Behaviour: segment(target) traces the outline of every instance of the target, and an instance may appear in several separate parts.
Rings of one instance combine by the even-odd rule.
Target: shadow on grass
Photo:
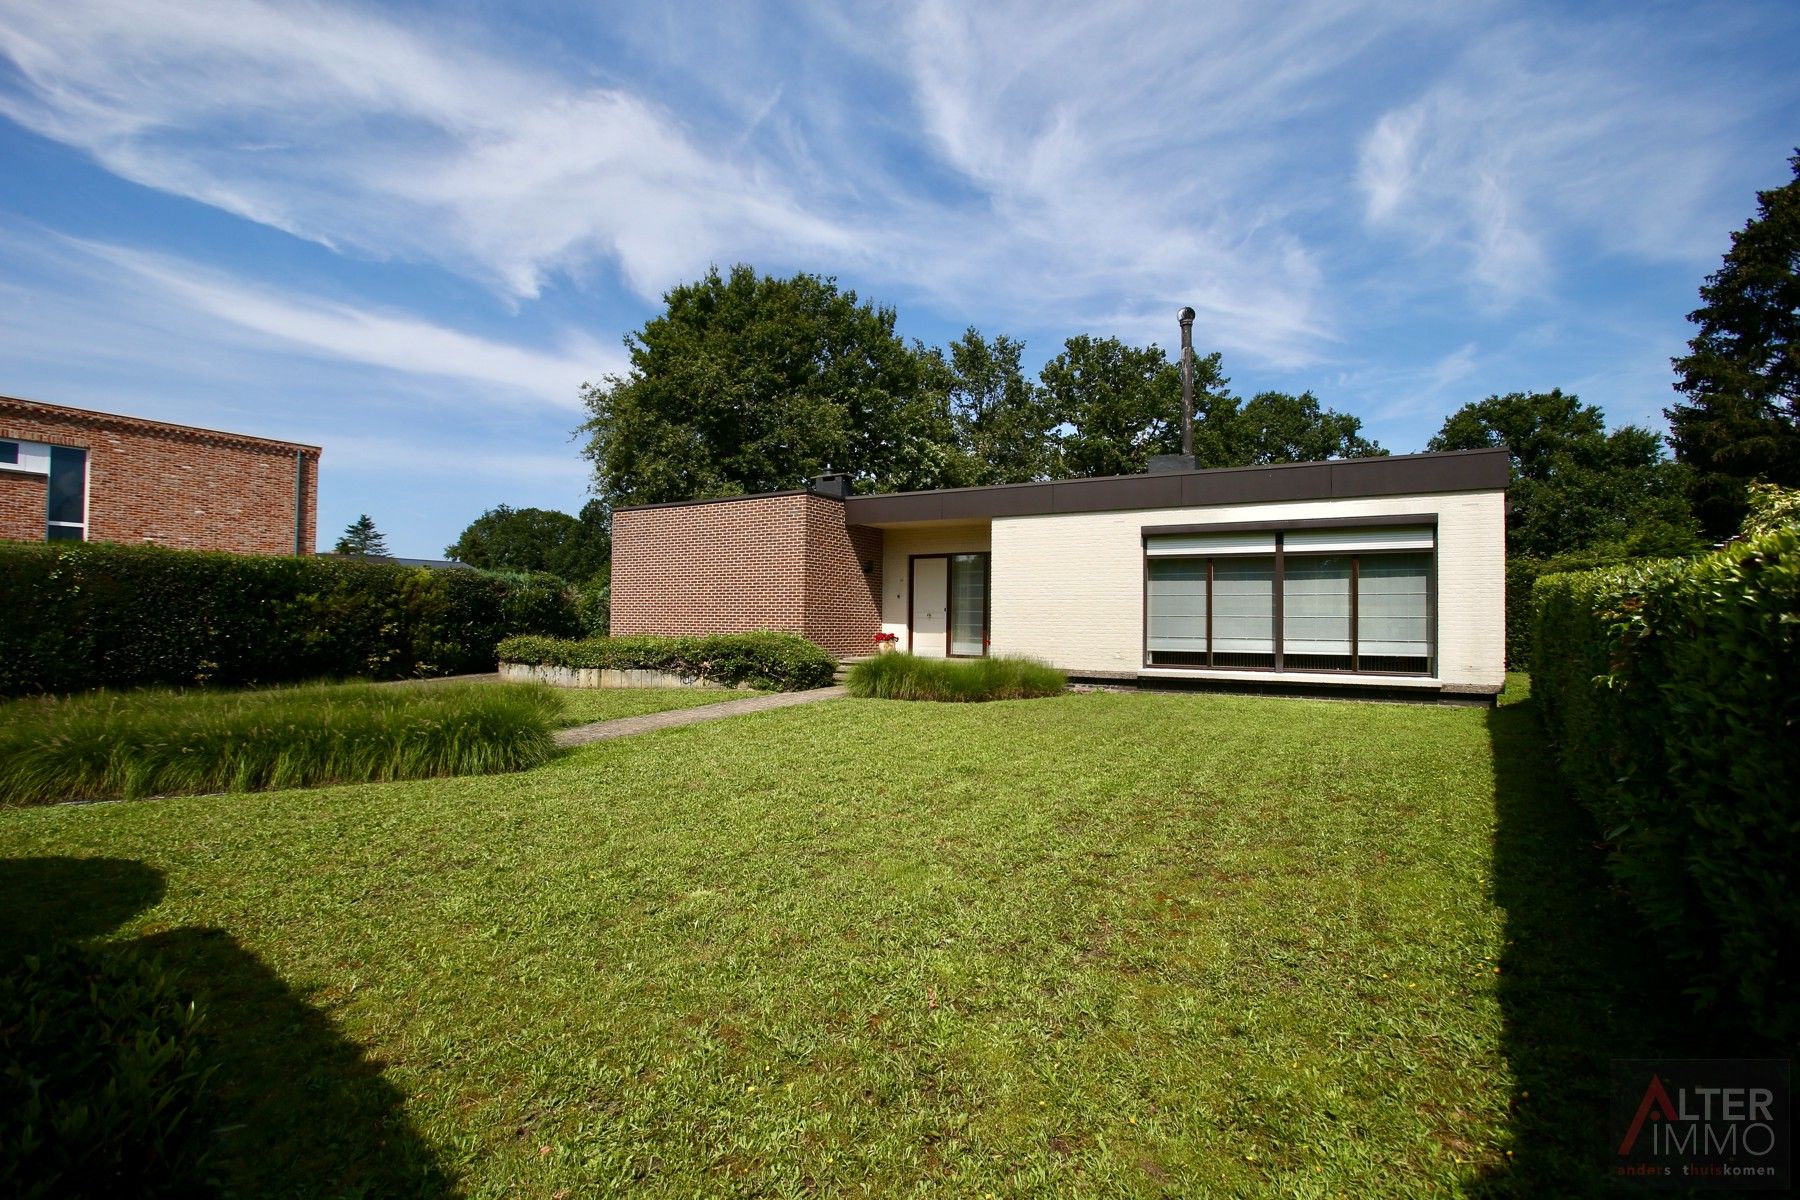
[[[1592,818],[1564,789],[1531,701],[1494,708],[1487,716],[1496,772],[1495,900],[1506,914],[1500,985],[1504,1051],[1515,1081],[1512,1121],[1515,1153],[1503,1169],[1473,1183],[1471,1193],[1482,1197],[1617,1195],[1607,1173],[1609,1073],[1613,1058],[1701,1057],[1724,1053],[1713,1034],[1692,1016],[1693,1007],[1626,903],[1609,885]]]
[[[203,1011],[203,1063],[211,1070],[202,1105],[211,1133],[211,1181],[227,1196],[348,1196],[447,1197],[457,1192],[402,1111],[402,1094],[381,1076],[379,1067],[225,930],[181,928],[137,940],[90,943],[91,951],[104,955],[154,955]],[[162,874],[144,863],[125,859],[37,858],[0,861],[0,964],[53,941],[95,938],[161,900]]]

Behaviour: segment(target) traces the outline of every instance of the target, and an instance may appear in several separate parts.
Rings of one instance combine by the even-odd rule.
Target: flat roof
[[[1510,482],[1510,452],[1504,447],[1246,467],[1218,468],[845,497],[846,523],[865,525],[988,519],[998,517],[1398,495],[1506,490]],[[792,491],[622,507],[626,511],[796,494]]]
[[[0,419],[9,409],[34,411],[47,418],[99,425],[113,425],[134,430],[203,439],[310,452],[316,456],[323,453],[319,446],[120,414],[62,405],[20,397],[0,395]]]

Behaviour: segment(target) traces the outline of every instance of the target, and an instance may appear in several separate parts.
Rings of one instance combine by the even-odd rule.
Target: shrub
[[[853,666],[846,682],[851,695],[860,698],[957,702],[973,702],[1041,697],[1062,693],[1068,684],[1064,672],[1033,659],[1002,656],[965,660],[927,658],[891,652],[877,655]]]
[[[610,573],[602,573],[585,583],[577,586],[574,591],[579,631],[583,637],[606,637],[610,632]]]
[[[828,686],[835,675],[836,660],[819,646],[797,635],[767,631],[703,636],[667,637],[641,635],[575,641],[529,636],[510,638],[499,646],[499,657],[506,662],[577,669],[648,669],[693,675],[714,683],[777,691],[793,691]]]
[[[567,634],[576,631],[574,603],[561,581],[549,576],[416,568],[343,559],[260,557],[98,543],[0,544],[0,695],[202,683],[237,685],[349,676],[400,678],[492,670],[496,643],[517,633]]]
[[[1721,1001],[1748,1017],[1752,1027],[1789,1045],[1800,1036],[1800,902],[1792,849],[1800,829],[1800,689],[1800,529],[1780,528],[1694,560],[1636,565],[1545,577],[1536,583],[1533,691],[1573,792],[1594,812],[1610,845],[1610,866],[1661,940],[1684,968],[1702,1005]]]
[[[208,1134],[199,1108],[206,1078],[199,1037],[200,1013],[179,995],[162,967],[153,959],[62,944],[7,962],[0,976],[0,1112],[0,1194],[22,1197],[202,1195]]]
[[[350,684],[233,692],[140,691],[12,701],[0,715],[0,805],[26,805],[70,799],[132,798],[155,795],[231,792],[522,770],[544,761],[553,752],[552,731],[562,703],[548,688],[463,684],[399,685]]]

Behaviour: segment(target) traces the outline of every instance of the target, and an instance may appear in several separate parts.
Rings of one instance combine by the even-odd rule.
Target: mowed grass
[[[553,752],[550,730],[559,703],[550,689],[534,684],[500,689],[480,684],[391,686],[352,682],[249,690],[148,689],[0,702],[0,806],[212,792],[232,792],[520,770],[543,763]]]
[[[609,689],[555,688],[554,693],[563,704],[555,723],[565,727],[748,698],[764,694],[755,690],[683,688],[631,688]]]
[[[1527,1157],[1566,1195],[1597,1189],[1586,1140],[1599,1123],[1587,1092],[1557,1085],[1605,1070],[1598,1051],[1553,1040],[1604,1035],[1586,941],[1559,941],[1583,916],[1558,889],[1585,869],[1557,865],[1573,829],[1534,818],[1499,841],[1545,876],[1516,908],[1549,913],[1527,991],[1508,993],[1513,952],[1496,869],[1497,810],[1555,802],[1532,790],[1533,765],[1495,761],[1532,752],[1526,712],[1203,696],[1093,693],[985,706],[839,700],[594,745],[520,775],[0,813],[0,855],[29,862],[0,911],[48,922],[61,904],[91,915],[130,890],[106,875],[161,877],[114,939],[157,946],[193,981],[221,1047],[222,1174],[242,1194],[441,1194],[452,1183],[473,1196],[918,1195],[1369,1196],[1501,1190]],[[1557,1094],[1541,1135],[1569,1143],[1550,1155],[1515,1134],[1532,1086]],[[1561,1006],[1562,1025],[1508,1009],[1509,998]],[[1540,1032],[1547,1061],[1513,1042]]]

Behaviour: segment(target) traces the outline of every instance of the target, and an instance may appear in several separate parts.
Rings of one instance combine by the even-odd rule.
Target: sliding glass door
[[[959,554],[950,557],[950,635],[949,654],[953,657],[980,657],[986,654],[988,635],[988,556],[984,554]]]
[[[933,657],[981,657],[987,654],[989,635],[989,554],[983,551],[970,553],[915,555],[909,558],[909,648],[915,654]]]

